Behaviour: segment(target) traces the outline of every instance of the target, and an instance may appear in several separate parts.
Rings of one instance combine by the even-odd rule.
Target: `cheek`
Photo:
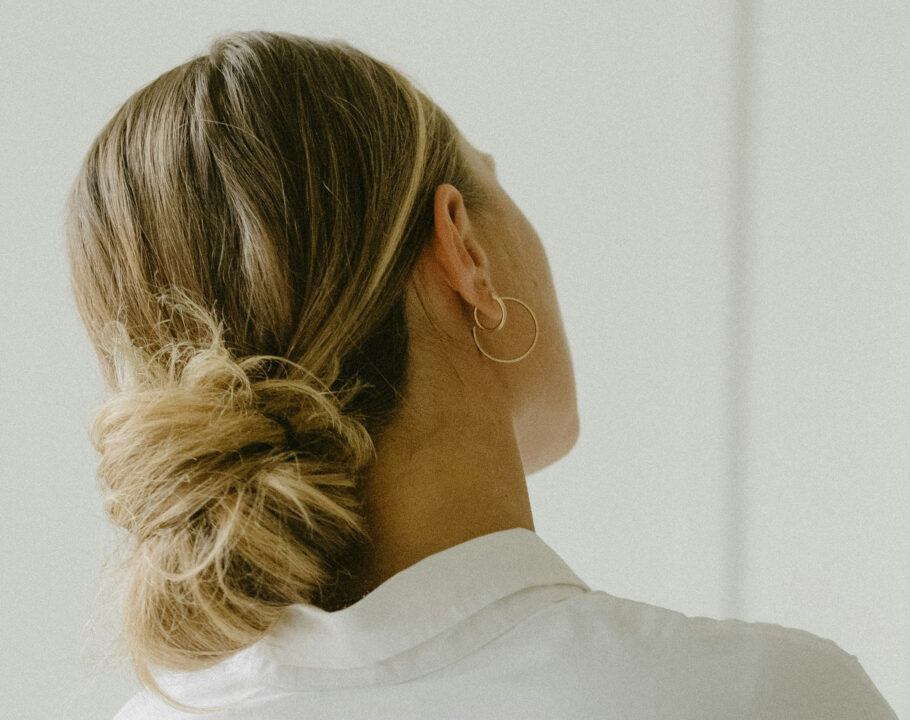
[[[524,275],[528,280],[529,290],[534,300],[545,307],[554,304],[556,299],[551,269],[543,244],[533,227],[524,219],[522,230],[522,259]]]

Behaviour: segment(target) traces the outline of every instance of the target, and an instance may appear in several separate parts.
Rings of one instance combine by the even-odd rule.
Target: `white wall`
[[[910,4],[905,2],[831,3],[774,3],[763,5],[757,14],[755,104],[751,123],[754,149],[750,267],[751,338],[748,392],[750,410],[746,494],[748,544],[743,592],[748,618],[775,617],[832,638],[859,658],[900,717],[910,717]]]
[[[347,39],[412,74],[451,115],[475,145],[495,154],[501,181],[537,229],[548,249],[576,364],[582,421],[580,445],[567,458],[529,479],[537,530],[594,588],[694,615],[758,620],[807,629],[855,654],[898,714],[910,718],[910,188],[910,11],[906,2],[721,2],[429,3],[161,2],[72,2],[0,5],[2,238],[0,249],[2,524],[0,694],[10,718],[109,718],[135,687],[125,668],[96,667],[102,642],[86,628],[98,573],[111,541],[92,480],[96,460],[84,432],[101,393],[95,363],[69,296],[60,225],[63,197],[82,154],[108,117],[135,89],[202,49],[214,34],[257,27]]]

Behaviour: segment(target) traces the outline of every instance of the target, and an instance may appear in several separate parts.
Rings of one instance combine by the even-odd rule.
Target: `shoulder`
[[[577,597],[575,610],[591,632],[630,651],[631,655],[645,659],[649,666],[657,665],[663,675],[672,675],[677,669],[686,676],[686,682],[709,692],[720,687],[737,695],[746,706],[750,718],[798,717],[802,720],[834,720],[862,718],[870,720],[896,720],[896,716],[854,655],[849,654],[833,641],[804,630],[771,623],[689,616],[674,610],[613,596],[601,591],[593,591]]]
[[[156,715],[146,691],[140,691],[134,695],[126,702],[111,720],[151,720],[162,717],[160,714]]]
[[[191,717],[182,713],[153,696],[148,690],[140,690],[128,700],[111,720],[176,720]]]
[[[744,632],[760,639],[753,700],[756,707],[776,710],[794,716],[832,720],[860,718],[871,720],[897,720],[897,716],[867,674],[856,656],[848,653],[833,641],[800,629],[780,626],[772,623],[742,623]]]

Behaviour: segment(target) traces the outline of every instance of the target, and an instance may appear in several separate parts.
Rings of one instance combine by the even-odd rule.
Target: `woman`
[[[250,31],[219,37],[204,54],[162,75],[127,100],[92,144],[67,201],[67,238],[74,294],[112,395],[91,426],[107,514],[125,533],[123,634],[138,677],[147,687],[116,716],[121,719],[180,717],[206,707],[222,718],[481,717],[514,718],[894,717],[858,663],[829,640],[772,625],[696,618],[593,591],[535,534],[524,476],[564,456],[577,440],[578,424],[572,367],[546,257],[536,233],[496,179],[492,158],[473,147],[434,103],[399,72],[345,44]]]

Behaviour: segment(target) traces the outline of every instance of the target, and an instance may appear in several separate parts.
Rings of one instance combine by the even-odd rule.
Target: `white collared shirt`
[[[430,556],[396,574],[353,605],[332,613],[307,605],[290,606],[283,622],[261,641],[208,670],[190,673],[163,673],[156,676],[162,687],[180,701],[196,706],[237,704],[212,715],[185,715],[142,691],[127,703],[114,720],[143,720],[197,717],[227,720],[473,719],[520,720],[575,718],[672,720],[699,719],[896,720],[896,716],[856,659],[831,641],[804,631],[771,624],[697,617],[591,590],[534,531],[517,528],[480,536]]]

